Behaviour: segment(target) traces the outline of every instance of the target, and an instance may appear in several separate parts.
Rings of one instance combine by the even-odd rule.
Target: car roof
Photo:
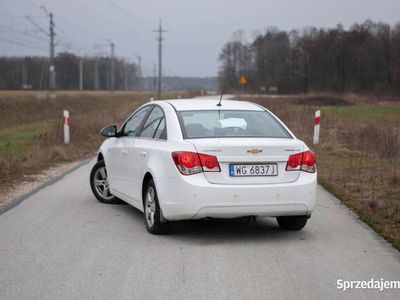
[[[184,99],[164,100],[171,104],[177,111],[196,110],[243,110],[264,111],[261,107],[256,104],[247,101],[227,100],[223,99],[220,106],[216,106],[219,102],[219,97],[214,99]]]

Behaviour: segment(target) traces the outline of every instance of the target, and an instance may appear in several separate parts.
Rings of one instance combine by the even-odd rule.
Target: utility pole
[[[55,77],[56,73],[55,72],[55,52],[54,35],[55,37],[54,29],[53,14],[51,13],[49,14],[50,20],[50,57],[49,76],[49,91],[52,92],[55,90],[55,82],[56,84]]]
[[[79,58],[79,90],[83,90],[83,59],[81,55]]]
[[[156,30],[152,30],[157,33],[158,33],[157,42],[158,40],[158,99],[161,99],[162,78],[162,43],[163,39],[162,34],[167,31],[162,29],[162,22],[160,19],[159,24],[159,28]]]
[[[99,82],[98,65],[98,58],[96,55],[94,63],[94,90],[98,90],[99,88]]]
[[[22,81],[21,88],[24,89],[25,89],[27,85],[27,71],[26,64],[26,60],[25,58],[22,62],[22,74],[21,83]]]
[[[139,67],[139,73],[141,77],[142,71],[142,57],[141,56],[137,56]]]
[[[137,79],[137,86],[139,90],[141,90],[142,82],[141,83],[142,79],[142,58],[141,56],[137,56],[138,62],[138,69],[136,73],[136,74],[138,78]]]
[[[114,93],[115,87],[115,70],[114,53],[114,49],[115,45],[114,43],[110,41],[111,53],[111,64],[110,81],[110,88],[112,93]]]
[[[128,89],[128,70],[129,64],[128,66],[127,62],[124,61],[124,90],[127,91]]]
[[[157,78],[156,80],[157,76],[156,78],[157,74],[156,76],[157,72],[157,68],[155,63],[153,66],[153,87],[155,91],[157,88]]]
[[[142,57],[140,56],[138,56],[139,67],[139,71],[138,86],[139,90],[143,89],[142,88],[142,79],[143,75],[142,68]]]
[[[55,41],[54,43],[55,36],[54,27],[55,27],[53,19],[53,14],[48,12],[45,6],[40,6],[41,9],[43,9],[47,17],[49,17],[50,24],[49,27],[49,33],[45,30],[39,25],[29,16],[25,16],[26,19],[31,23],[41,32],[46,35],[50,37],[50,51],[49,68],[48,79],[49,83],[48,85],[51,98],[52,97],[56,95],[52,93],[55,91],[56,83],[55,75],[56,77],[55,66]]]

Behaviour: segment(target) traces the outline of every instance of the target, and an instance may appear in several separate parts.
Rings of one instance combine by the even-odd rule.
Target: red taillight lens
[[[219,172],[220,170],[219,162],[218,161],[217,157],[209,155],[203,154],[199,154],[200,159],[202,167],[204,172]]]
[[[286,170],[289,171],[293,171],[300,170],[300,168],[302,161],[303,153],[297,153],[299,154],[290,155],[287,163]]]
[[[289,171],[300,171],[300,170],[305,172],[314,173],[316,170],[316,159],[315,154],[311,151],[309,150],[304,152],[292,155],[290,155],[287,163],[286,170]]]
[[[311,173],[314,173],[316,169],[315,164],[316,166],[316,159],[315,154],[311,151],[309,150],[303,153],[303,157],[301,169],[303,171]]]
[[[178,169],[181,173],[185,175],[189,175],[198,173],[202,172],[202,168],[201,167],[199,158],[197,153],[189,152],[173,152],[172,155],[174,161]]]
[[[219,172],[220,170],[218,161],[216,157],[204,154],[200,154],[193,152],[173,152],[172,157],[179,171],[184,175],[189,175],[196,174],[202,172]]]

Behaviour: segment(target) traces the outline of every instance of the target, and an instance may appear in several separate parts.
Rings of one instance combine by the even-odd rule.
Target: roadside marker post
[[[322,111],[318,110],[316,112],[315,110],[314,134],[313,141],[314,145],[317,145],[319,143],[320,125],[320,120],[321,112]]]
[[[70,135],[69,118],[69,111],[65,110],[64,110],[63,114],[64,118],[64,142],[65,144],[69,144],[70,140]]]

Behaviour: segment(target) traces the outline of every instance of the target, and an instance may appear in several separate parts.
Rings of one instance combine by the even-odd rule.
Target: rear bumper
[[[197,219],[206,217],[223,218],[232,218],[246,216],[266,216],[273,217],[278,216],[301,215],[310,215],[314,209],[316,197],[317,173],[311,174],[302,172],[297,180],[290,183],[274,184],[252,185],[230,185],[212,184],[207,181],[203,174],[199,174],[188,176],[179,176],[160,182],[156,182],[158,193],[159,202],[165,219],[170,220]]]

